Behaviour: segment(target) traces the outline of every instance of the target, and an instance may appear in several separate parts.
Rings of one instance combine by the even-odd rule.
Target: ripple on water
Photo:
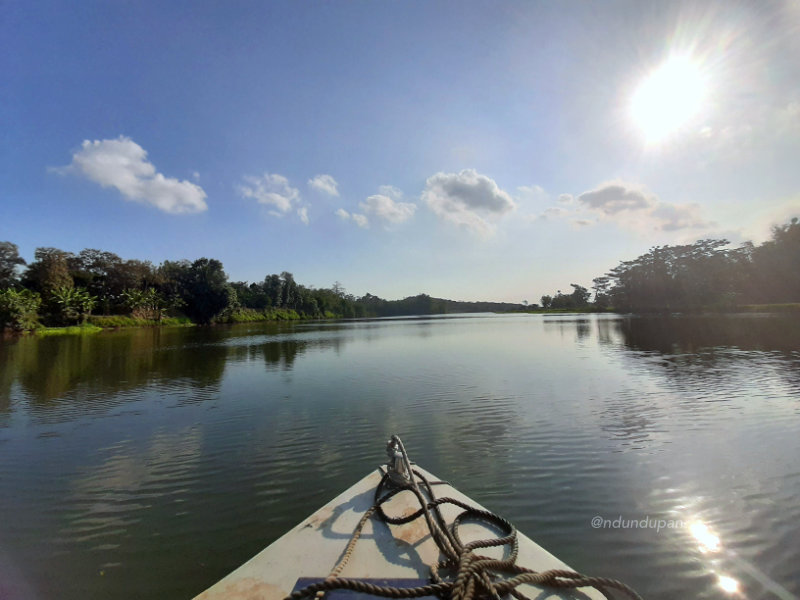
[[[34,392],[20,391],[4,418],[0,484],[20,491],[20,497],[0,493],[0,510],[16,519],[0,523],[5,540],[16,539],[23,558],[28,544],[37,552],[26,568],[44,580],[57,582],[64,597],[107,596],[129,588],[158,597],[189,597],[253,554],[383,459],[383,442],[393,431],[401,434],[414,460],[506,517],[549,550],[579,570],[621,578],[651,597],[720,598],[719,573],[739,579],[748,598],[770,597],[764,582],[772,579],[797,596],[800,474],[795,463],[800,453],[800,355],[745,346],[698,346],[632,337],[614,320],[603,327],[591,318],[544,327],[536,318],[526,318],[524,328],[512,317],[475,330],[481,319],[449,324],[441,336],[436,323],[315,330],[313,325],[275,334],[259,328],[192,332],[188,346],[171,341],[158,349],[161,366],[146,365],[113,390],[79,378],[46,402]],[[682,519],[703,523],[719,539],[720,551],[704,552],[689,528],[592,528],[593,518]],[[114,588],[98,588],[99,570],[113,570]],[[162,581],[179,587],[137,587],[132,583]]]

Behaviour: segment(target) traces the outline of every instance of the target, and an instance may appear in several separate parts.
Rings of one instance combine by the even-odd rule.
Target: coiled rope
[[[432,595],[449,600],[498,600],[508,593],[518,600],[531,600],[517,589],[523,583],[562,589],[590,587],[595,588],[607,598],[611,598],[609,590],[617,590],[635,600],[642,600],[638,593],[625,584],[615,579],[586,576],[573,571],[557,569],[539,572],[517,565],[518,545],[517,531],[510,522],[493,513],[472,507],[456,499],[445,497],[436,499],[431,483],[419,472],[413,469],[400,437],[392,436],[392,441],[400,450],[407,473],[412,474],[409,483],[386,491],[389,473],[385,474],[376,488],[374,504],[361,518],[342,556],[327,578],[292,593],[284,600],[301,600],[314,596],[320,600],[329,590],[342,589],[389,598],[415,598]],[[387,524],[400,525],[424,516],[431,536],[443,556],[442,560],[430,567],[431,584],[408,588],[376,585],[365,581],[340,577],[340,573],[351,557],[364,525],[376,513]],[[503,535],[493,539],[477,540],[464,544],[459,537],[459,526],[467,519],[492,524],[501,531]],[[402,491],[410,491],[417,497],[420,508],[409,516],[392,518],[385,513],[382,505]],[[504,559],[495,559],[475,554],[474,549],[509,545],[510,555]],[[439,507],[444,504],[454,504],[463,510],[448,527]],[[445,581],[440,572],[449,572],[452,576]],[[421,493],[420,484],[424,487],[427,498]]]

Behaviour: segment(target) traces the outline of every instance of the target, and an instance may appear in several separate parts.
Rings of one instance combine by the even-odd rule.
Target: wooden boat
[[[486,539],[503,541],[511,526],[432,474],[410,463],[399,439],[394,435],[387,448],[390,456],[389,464],[375,470],[311,515],[251,559],[198,596],[195,600],[283,600],[294,593],[295,599],[321,597],[324,591],[331,600],[360,591],[359,597],[365,598],[365,591],[357,586],[404,589],[431,585],[431,567],[448,557],[440,545],[469,546],[471,541]],[[543,584],[523,583],[516,590],[529,598],[606,598],[602,592],[579,583],[626,588],[618,582],[582,577],[523,534],[515,532],[518,548],[515,564],[541,574],[562,573],[560,577],[547,575]],[[500,545],[472,550],[483,557],[497,561],[510,558],[515,544],[508,540]],[[443,586],[452,586],[458,565],[442,565],[435,571]],[[455,538],[435,531],[441,522],[458,523]],[[492,569],[491,581],[500,581],[499,572],[510,578],[521,574],[513,569]],[[464,593],[439,588],[438,596],[467,599]],[[470,595],[488,597],[473,586]],[[436,593],[420,594],[415,597],[436,597]],[[425,498],[426,507],[421,508],[420,498]],[[394,524],[385,520],[409,520]],[[408,592],[401,592],[399,597],[411,597]],[[479,589],[482,575],[475,581]]]

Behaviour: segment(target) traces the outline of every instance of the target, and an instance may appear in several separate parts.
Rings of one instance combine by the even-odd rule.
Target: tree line
[[[524,308],[521,304],[482,302],[459,302],[421,294],[398,300],[386,300],[368,293],[359,298],[347,293],[338,281],[329,288],[308,287],[296,282],[292,273],[269,274],[260,282],[230,282],[221,262],[215,259],[165,261],[157,266],[148,261],[122,259],[114,253],[86,248],[77,254],[50,247],[38,247],[30,264],[20,257],[16,244],[0,241],[0,329],[29,330],[44,325],[60,326],[84,323],[90,319],[101,326],[121,323],[113,317],[122,316],[135,322],[162,323],[181,318],[200,324],[278,319],[319,318],[349,318],[516,310]],[[633,260],[624,261],[604,275],[594,279],[592,289],[571,283],[572,292],[541,296],[541,306],[546,309],[585,309],[639,312],[663,312],[714,308],[729,309],[748,304],[800,303],[800,224],[796,217],[787,224],[773,228],[771,239],[757,246],[750,242],[731,249],[727,240],[702,239],[693,244],[655,247]]]
[[[730,248],[728,240],[702,239],[692,244],[654,247],[634,260],[624,261],[604,275],[593,279],[592,294],[587,288],[571,283],[572,293],[541,296],[542,308],[615,310],[630,312],[665,312],[708,309],[728,309],[751,304],[779,304],[800,302],[800,223],[794,217],[790,222],[773,228],[771,239],[757,246],[748,241],[737,248]]]
[[[113,253],[95,249],[85,249],[77,254],[50,247],[38,247],[30,264],[18,255],[18,247],[10,242],[0,242],[0,327],[21,331],[35,329],[41,325],[64,326],[90,322],[103,325],[175,322],[181,318],[200,324],[265,320],[311,318],[349,318],[478,311],[509,310],[520,305],[500,303],[460,302],[429,297],[426,293],[393,302],[368,293],[359,299],[348,293],[338,282],[327,288],[308,287],[298,283],[289,271],[269,275],[257,282],[230,282],[221,262],[215,259],[168,261],[155,265],[148,261],[126,260]]]

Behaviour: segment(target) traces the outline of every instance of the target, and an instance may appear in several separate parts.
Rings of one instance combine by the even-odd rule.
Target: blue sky
[[[590,287],[592,278],[658,244],[687,243],[707,236],[762,241],[773,226],[800,214],[800,5],[796,2],[565,2],[15,2],[4,2],[0,31],[2,158],[0,177],[0,240],[14,241],[27,261],[39,245],[76,252],[88,247],[155,262],[205,256],[221,259],[232,280],[260,281],[266,274],[290,270],[299,282],[324,288],[339,280],[350,293],[398,298],[423,292],[453,299],[531,301],[577,282]]]

